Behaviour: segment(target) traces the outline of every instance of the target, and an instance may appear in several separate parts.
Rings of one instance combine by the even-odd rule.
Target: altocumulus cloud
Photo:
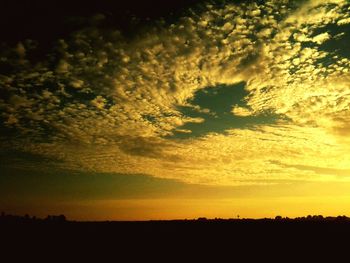
[[[230,185],[260,183],[269,183],[275,180],[302,180],[321,181],[340,180],[332,171],[350,168],[349,144],[350,66],[350,53],[331,51],[335,41],[347,41],[350,18],[349,5],[347,1],[267,1],[261,4],[249,3],[217,5],[212,2],[190,10],[171,24],[162,21],[146,28],[133,38],[125,38],[121,32],[92,26],[79,30],[66,39],[58,39],[55,48],[41,61],[32,62],[26,55],[36,48],[33,40],[24,40],[14,47],[1,50],[1,62],[7,70],[0,75],[0,84],[3,95],[0,101],[2,127],[0,144],[5,151],[17,151],[47,158],[47,167],[60,167],[77,170],[134,174],[149,174],[156,177],[172,178],[191,183]],[[243,117],[254,116],[267,112],[285,116],[273,124],[260,124],[245,128],[228,129],[223,134],[213,133],[182,139],[172,137],[175,131],[192,132],[181,127],[188,123],[203,123],[205,118],[187,116],[178,109],[182,106],[192,107],[199,112],[210,113],[191,102],[197,91],[222,84],[229,85],[246,82],[245,107],[232,105],[232,114]],[[318,169],[297,169],[297,167],[326,167],[318,174]],[[24,165],[22,160],[8,163],[15,166]],[[348,180],[345,175],[341,180]]]

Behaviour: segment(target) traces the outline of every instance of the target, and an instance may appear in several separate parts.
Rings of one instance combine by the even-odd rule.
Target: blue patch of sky
[[[171,137],[176,138],[184,138],[204,136],[209,133],[225,133],[227,129],[240,128],[251,128],[255,125],[262,124],[272,124],[283,117],[270,113],[264,113],[254,116],[236,116],[231,112],[234,105],[237,105],[241,107],[248,107],[245,100],[249,93],[245,89],[245,82],[232,85],[225,85],[223,84],[212,87],[205,88],[197,92],[192,100],[190,101],[191,105],[198,106],[202,109],[209,109],[210,113],[201,112],[190,106],[182,106],[178,108],[184,116],[204,118],[204,122],[200,123],[188,123],[178,128],[180,129],[191,130],[191,133],[187,133],[175,131]]]
[[[301,43],[302,48],[315,48],[322,52],[327,52],[327,55],[321,58],[316,59],[315,66],[319,65],[326,68],[336,63],[343,58],[350,59],[350,50],[349,46],[350,40],[350,24],[339,25],[334,23],[316,29],[310,37],[314,37],[320,34],[326,33],[330,34],[330,38],[321,44],[316,43],[311,41],[306,41]],[[293,74],[300,68],[296,67],[294,68],[290,68],[290,73]],[[292,35],[289,40],[292,42],[294,42]]]
[[[328,32],[331,36],[331,38],[323,43],[319,46],[319,50],[322,51],[328,52],[333,55],[336,55],[343,58],[350,58],[350,50],[349,46],[350,40],[350,24],[340,25],[334,24],[330,24],[323,28],[316,31],[315,32],[316,35],[323,32]]]

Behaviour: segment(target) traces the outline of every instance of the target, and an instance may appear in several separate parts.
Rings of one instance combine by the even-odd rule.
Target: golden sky
[[[32,54],[37,47],[36,39],[24,39],[0,51],[0,60],[5,69],[0,75],[1,132],[0,137],[2,179],[0,209],[16,213],[31,213],[41,215],[52,213],[65,213],[69,218],[88,220],[103,219],[129,220],[213,217],[247,217],[302,216],[307,214],[350,215],[350,87],[350,3],[344,0],[292,1],[279,1],[268,0],[245,3],[232,1],[221,4],[203,2],[183,12],[174,20],[161,19],[136,30],[131,37],[114,28],[101,26],[108,17],[104,14],[97,14],[91,17],[91,24],[72,33],[69,37],[57,39],[44,58],[34,59]]]

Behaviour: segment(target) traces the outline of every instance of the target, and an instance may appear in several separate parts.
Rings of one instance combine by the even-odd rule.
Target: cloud
[[[337,21],[338,26],[339,25],[343,25],[348,24],[350,23],[350,18],[343,18],[345,19],[341,19]]]
[[[329,33],[325,32],[326,33],[322,33],[314,37],[313,37],[312,41],[318,43],[316,44],[321,44],[327,40],[331,38],[330,37]]]
[[[96,98],[91,101],[91,105],[92,105],[99,109],[104,109],[106,103],[106,99],[101,96],[97,96]]]
[[[243,117],[250,116],[252,114],[250,110],[246,108],[235,105],[232,109],[232,112],[234,115]]]
[[[311,171],[315,173],[317,176],[317,174],[337,176],[344,177],[349,177],[350,175],[350,169],[341,169],[327,168],[314,166],[298,165],[287,165],[277,162],[275,162],[275,163],[287,168],[294,168],[298,170],[305,171]]]

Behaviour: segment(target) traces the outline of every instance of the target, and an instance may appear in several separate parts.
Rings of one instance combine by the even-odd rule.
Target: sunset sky
[[[16,214],[29,214],[43,217],[49,214],[65,214],[69,220],[135,220],[197,218],[273,217],[277,215],[293,217],[311,214],[336,215],[350,215],[350,2],[346,0],[289,1],[285,0],[247,1],[183,1],[131,0],[123,4],[111,0],[79,4],[73,1],[4,1],[1,13],[0,70],[0,211]]]

